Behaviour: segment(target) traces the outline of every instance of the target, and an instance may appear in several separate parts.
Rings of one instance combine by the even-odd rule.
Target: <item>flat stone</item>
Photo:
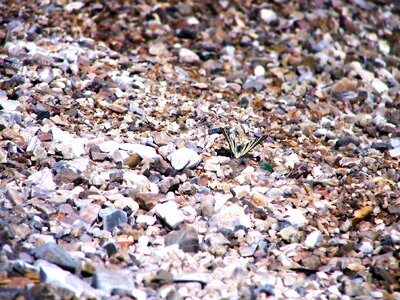
[[[168,233],[165,237],[165,245],[179,244],[179,248],[181,249],[185,252],[198,252],[199,250],[199,240],[197,231],[195,227],[188,225],[176,231],[172,231]]]
[[[274,21],[278,18],[276,13],[272,10],[264,8],[260,10],[260,17],[262,21],[268,24]]]
[[[92,286],[107,293],[113,294],[117,294],[122,295],[120,294],[130,295],[132,289],[136,288],[135,287],[133,274],[127,269],[121,269],[119,270],[97,270],[93,278]]]
[[[137,215],[136,222],[138,224],[143,224],[149,226],[154,225],[156,221],[157,221],[155,217],[146,215],[139,215],[138,217]]]
[[[42,246],[36,248],[32,250],[33,255],[37,258],[43,259],[60,267],[71,272],[75,272],[76,266],[76,261],[71,257],[69,253],[55,243],[47,243]]]
[[[153,147],[137,144],[124,143],[120,145],[120,149],[123,150],[127,151],[130,153],[135,153],[137,154],[144,159],[149,158],[147,159],[152,159],[158,157],[159,157],[159,155]]]
[[[165,199],[165,195],[161,194],[147,193],[137,193],[134,198],[138,203],[140,208],[145,210],[148,211],[152,209],[163,199]]]
[[[104,292],[98,291],[93,288],[87,283],[82,280],[76,276],[67,271],[65,271],[55,265],[48,262],[44,260],[39,260],[35,262],[35,266],[40,269],[40,282],[48,284],[65,289],[71,292],[79,299],[85,298],[89,298],[94,299],[109,296],[109,294]]]
[[[176,170],[181,170],[186,168],[190,169],[195,167],[201,162],[201,158],[199,154],[197,154],[194,150],[187,148],[180,148],[169,155],[168,158],[171,163],[172,167]]]
[[[323,240],[323,236],[321,232],[318,230],[316,230],[307,235],[307,236],[304,242],[304,246],[310,249],[313,249],[321,244]]]
[[[250,217],[245,214],[243,207],[238,205],[234,204],[232,205],[226,205],[221,208],[217,213],[212,216],[209,222],[210,226],[214,226],[220,228],[225,228],[229,229],[234,230],[236,226],[243,226],[247,228],[251,226]]]
[[[86,223],[90,225],[94,223],[95,219],[96,220],[101,209],[101,206],[95,203],[89,203],[81,208],[79,212],[80,219]]]
[[[161,203],[157,204],[154,208],[154,210],[157,216],[163,220],[170,228],[175,228],[183,222],[184,222],[185,218],[183,214],[179,209],[177,203],[173,201],[167,201],[169,202]]]
[[[103,226],[104,230],[106,230],[112,232],[114,228],[119,226],[122,224],[127,223],[128,220],[126,212],[121,210],[118,210],[112,207],[107,207],[109,208],[103,209],[99,212],[99,216],[103,219]]]
[[[160,192],[166,194],[170,191],[175,190],[177,190],[180,183],[180,182],[179,178],[175,177],[168,177],[158,183],[158,185]]]
[[[66,184],[68,183],[77,184],[81,181],[81,177],[80,174],[68,168],[64,168],[60,170],[54,178],[54,182],[58,185]]]
[[[117,142],[112,140],[108,140],[110,141],[106,141],[99,144],[97,146],[101,152],[109,153],[119,149],[120,145],[121,144]]]
[[[179,51],[179,58],[180,62],[188,64],[195,64],[200,62],[200,58],[196,53],[189,49],[183,48],[182,47]]]

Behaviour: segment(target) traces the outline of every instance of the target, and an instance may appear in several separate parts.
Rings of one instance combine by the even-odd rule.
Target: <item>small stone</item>
[[[358,248],[358,250],[364,253],[369,254],[367,253],[372,253],[374,249],[374,246],[372,242],[368,241],[365,241],[361,242]]]
[[[47,168],[43,168],[43,169],[39,171],[34,173],[27,178],[26,183],[29,184],[34,185],[38,188],[40,188],[44,190],[55,190],[57,186],[53,179],[53,174],[51,170]]]
[[[299,228],[305,225],[308,221],[306,217],[304,215],[304,211],[299,209],[290,209],[285,212],[285,220],[289,222],[290,224]]]
[[[54,264],[64,269],[69,271],[74,272],[76,268],[76,261],[71,257],[69,253],[56,244],[54,243],[47,243],[42,246],[36,248],[32,250],[33,255],[38,259],[42,259]]]
[[[241,225],[247,228],[251,226],[250,217],[245,214],[243,207],[235,204],[234,205],[224,206],[217,213],[212,216],[209,222],[210,226],[214,226],[220,228],[225,228],[233,230],[236,228],[234,227]]]
[[[98,145],[94,145],[96,146],[91,147],[89,151],[90,158],[94,161],[104,161],[107,157],[107,153],[105,153],[101,151],[99,146]]]
[[[128,108],[121,105],[120,105],[113,103],[108,105],[108,109],[109,109],[114,112],[119,113],[126,113],[128,110]]]
[[[286,227],[279,231],[279,235],[281,236],[283,240],[289,243],[297,243],[299,242],[301,238],[301,234],[297,229],[292,226],[288,226],[290,227]]]
[[[156,218],[152,216],[144,215],[139,215],[138,217],[137,215],[136,222],[138,224],[143,224],[149,226],[151,226],[155,224],[156,220]]]
[[[97,145],[101,152],[109,153],[119,149],[120,145],[121,144],[115,141],[109,140],[110,141],[106,141]]]
[[[353,144],[357,147],[359,146],[360,142],[356,139],[353,137],[344,137],[339,139],[338,139],[335,144],[334,149],[338,150],[341,147],[345,147],[349,145],[349,144]]]
[[[260,10],[260,17],[262,21],[268,24],[269,24],[277,20],[278,18],[276,13],[272,10],[264,8]]]
[[[302,260],[301,262],[304,267],[310,270],[318,270],[318,269],[321,265],[321,261],[319,257],[315,255],[310,255],[312,256],[308,256],[303,259]]]
[[[178,190],[178,189],[180,182],[179,178],[177,177],[167,177],[158,183],[159,191],[162,193],[167,194],[169,191]]]
[[[251,190],[250,185],[240,185],[232,188],[232,191],[236,197],[240,199],[241,198],[246,196],[249,195]]]
[[[264,208],[268,205],[269,201],[269,198],[263,194],[262,194],[258,192],[254,192],[251,199],[251,203],[256,207]]]
[[[383,142],[373,142],[371,146],[371,148],[376,149],[380,151],[383,151],[388,150],[389,146],[387,143]]]
[[[188,225],[176,231],[172,231],[165,236],[165,245],[179,244],[179,248],[183,250],[185,252],[195,252],[195,253],[199,251],[199,240],[197,231],[195,227]]]
[[[153,135],[153,139],[155,144],[159,146],[163,146],[167,145],[171,143],[173,143],[173,138],[167,133],[163,131],[158,131],[160,132],[155,132]]]
[[[254,244],[247,246],[243,246],[239,248],[239,252],[242,257],[252,257],[254,254],[258,246],[258,244]]]
[[[188,64],[196,64],[200,62],[200,58],[196,53],[191,50],[185,48],[181,48],[179,51],[179,58],[180,62]]]
[[[80,183],[81,179],[81,178],[80,174],[68,168],[64,168],[60,170],[54,178],[54,182],[58,185],[66,184],[71,183],[75,185]]]
[[[34,263],[40,270],[40,281],[46,284],[68,290],[78,299],[87,298],[93,299],[100,298],[108,296],[107,294],[93,289],[90,285],[71,273],[63,270],[55,265],[48,262],[44,260],[39,260]]]
[[[157,42],[150,43],[149,46],[149,54],[155,56],[161,56],[167,51],[167,47],[166,46],[163,42],[159,41],[155,41]]]
[[[140,208],[145,210],[148,211],[149,211],[155,207],[161,200],[165,198],[165,195],[161,194],[147,193],[138,193],[135,195],[135,199],[138,203]]]
[[[310,249],[313,249],[321,244],[323,240],[323,236],[321,232],[318,230],[312,232],[308,235],[307,236],[304,242],[304,246]]]
[[[216,248],[220,246],[226,245],[230,245],[232,243],[220,232],[216,233],[210,233],[205,236],[205,240],[210,247]]]
[[[82,2],[76,1],[78,2],[71,2],[65,5],[64,8],[66,12],[71,13],[75,11],[79,11],[81,9],[86,5]]]
[[[96,288],[111,294],[117,294],[117,290],[120,295],[122,290],[124,295],[130,295],[132,289],[134,289],[134,277],[132,273],[127,269],[121,269],[119,270],[98,270],[93,278],[92,285]]]
[[[258,77],[264,77],[265,75],[265,68],[263,66],[259,65],[257,65],[254,69],[254,75]]]
[[[158,157],[154,159],[154,169],[162,174],[167,176],[171,173],[172,169],[171,165],[166,161],[160,157]]]
[[[182,170],[186,168],[190,169],[195,167],[200,163],[201,159],[200,155],[195,152],[194,150],[187,148],[180,148],[169,155],[168,158],[171,163],[172,167],[176,170]]]
[[[92,225],[97,218],[99,213],[101,209],[101,206],[97,204],[93,203],[89,203],[81,208],[79,213],[81,220],[90,225]]]
[[[400,155],[400,147],[396,147],[396,148],[389,150],[389,153],[391,157],[399,157]]]
[[[134,168],[138,165],[139,165],[142,160],[142,157],[139,155],[135,153],[129,156],[129,157],[124,159],[123,161],[124,165],[126,165],[130,167],[130,168]]]
[[[371,83],[371,85],[375,91],[379,94],[380,94],[388,90],[389,89],[387,85],[381,80],[377,78],[374,78]]]
[[[177,204],[173,201],[168,201],[168,202],[157,204],[154,208],[154,210],[157,216],[163,220],[170,228],[175,228],[185,220],[185,218],[183,214],[179,209]]]
[[[118,210],[112,207],[108,207],[108,208],[103,209],[99,212],[99,216],[103,219],[103,226],[104,230],[106,230],[110,232],[112,232],[114,228],[119,226],[122,224],[127,223],[128,220],[126,212],[121,210]]]
[[[133,171],[129,170],[123,174],[123,180],[126,186],[137,190],[141,192],[143,192],[148,191],[150,183],[150,182],[146,176],[132,172]]]
[[[128,206],[132,213],[135,213],[139,208],[139,204],[131,198],[127,197],[123,197],[114,201],[114,206],[118,209],[124,210]]]

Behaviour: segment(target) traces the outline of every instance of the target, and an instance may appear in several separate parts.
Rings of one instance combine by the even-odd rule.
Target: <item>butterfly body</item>
[[[222,132],[224,136],[228,143],[230,151],[233,157],[237,159],[238,158],[244,157],[246,155],[258,145],[262,143],[267,137],[266,135],[263,135],[248,142],[241,144],[238,145],[236,142],[225,128],[222,128]]]

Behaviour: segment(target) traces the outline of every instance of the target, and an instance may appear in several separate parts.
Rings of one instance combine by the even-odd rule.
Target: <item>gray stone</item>
[[[40,189],[47,190],[55,190],[57,186],[53,179],[53,174],[51,170],[47,168],[43,168],[43,169],[39,171],[34,173],[27,178],[26,183],[33,185]]]
[[[71,257],[69,253],[56,244],[54,243],[47,243],[43,245],[32,250],[33,255],[38,259],[42,259],[52,263],[68,271],[75,272],[77,264],[75,260]]]
[[[239,252],[242,257],[249,257],[253,256],[258,246],[258,244],[252,244],[250,245],[246,245],[239,248]]]
[[[176,231],[172,231],[168,233],[165,237],[165,245],[179,244],[179,248],[183,250],[185,252],[198,252],[199,250],[199,240],[197,231],[195,227],[188,225]]]
[[[92,282],[92,286],[103,291],[107,293],[113,294],[117,294],[122,295],[120,294],[130,295],[133,288],[135,288],[134,281],[134,275],[127,269],[121,269],[119,270],[98,270],[94,276]]]
[[[161,193],[166,194],[170,191],[173,190],[177,190],[180,183],[180,182],[179,178],[175,177],[168,177],[158,183],[158,186]]]
[[[90,298],[94,299],[109,296],[109,294],[101,291],[97,291],[88,284],[76,276],[67,271],[65,271],[55,265],[43,260],[39,260],[35,262],[35,266],[40,269],[40,281],[51,285],[57,287],[65,289],[71,292],[79,299],[86,298]]]
[[[304,246],[310,249],[312,249],[321,244],[323,240],[323,236],[321,232],[318,230],[314,230],[316,231],[311,232],[306,238],[304,242]]]
[[[180,62],[188,64],[195,64],[200,62],[200,58],[199,57],[196,53],[189,49],[183,48],[182,47],[179,51],[179,58]]]
[[[128,220],[126,212],[121,210],[118,210],[113,207],[110,207],[103,209],[99,212],[99,216],[103,219],[103,229],[112,232],[114,228],[119,226],[122,224],[127,223]]]
[[[301,234],[298,229],[295,228],[291,226],[287,227],[286,227],[279,231],[279,234],[282,238],[284,240],[287,242],[292,243],[297,243],[299,242],[301,238]]]
[[[400,155],[400,147],[396,147],[396,148],[389,150],[389,153],[391,157],[399,157]]]

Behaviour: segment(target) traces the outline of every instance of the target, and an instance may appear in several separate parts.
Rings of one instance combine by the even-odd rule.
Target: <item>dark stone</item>
[[[94,145],[96,146],[91,147],[89,151],[90,158],[94,161],[104,161],[107,157],[107,153],[102,153],[98,145]]]
[[[179,248],[183,250],[185,252],[198,252],[199,250],[199,242],[197,230],[192,226],[187,225],[182,228],[178,230],[174,231],[172,231],[165,236],[165,245],[179,244]]]
[[[172,169],[171,165],[163,159],[159,157],[156,157],[154,160],[154,169],[160,173],[166,176],[171,173]]]
[[[160,202],[160,200],[164,198],[165,196],[161,194],[145,193],[140,193],[133,196],[135,200],[138,203],[140,208],[145,210],[148,211],[155,207],[154,206]]]
[[[197,31],[193,28],[185,28],[181,29],[177,29],[176,32],[176,36],[180,38],[187,39],[196,39],[197,35]]]
[[[256,299],[259,298],[256,296],[264,292],[267,296],[271,295],[274,295],[274,286],[270,284],[265,284],[253,290],[253,295],[255,300]]]
[[[221,128],[210,128],[208,131],[208,135],[217,134],[222,134],[223,129]]]
[[[103,248],[107,251],[107,255],[110,256],[111,256],[117,253],[118,252],[118,248],[116,244],[112,242],[109,242],[105,244],[104,243]]]
[[[371,146],[371,148],[381,151],[383,151],[388,150],[388,146],[389,147],[387,143],[381,142],[373,142]]]
[[[158,184],[158,186],[160,190],[161,193],[166,194],[170,191],[173,191],[178,189],[180,182],[180,180],[176,177],[167,177]]]
[[[71,257],[69,253],[56,244],[54,243],[48,243],[43,245],[32,250],[32,255],[37,259],[42,259],[52,263],[70,272],[74,273],[76,269],[76,261]]]
[[[120,226],[122,224],[127,223],[128,220],[126,212],[122,211],[123,210],[118,210],[112,207],[107,208],[100,211],[99,215],[103,220],[103,229],[112,232],[112,230],[116,227]]]
[[[342,137],[344,138],[339,138],[336,142],[334,146],[334,149],[337,150],[341,147],[344,147],[350,144],[353,144],[358,147],[360,143],[358,140],[353,137]]]
[[[58,185],[66,184],[69,183],[78,184],[81,182],[81,178],[80,174],[72,170],[67,168],[62,168],[57,174],[54,179],[54,182]]]

